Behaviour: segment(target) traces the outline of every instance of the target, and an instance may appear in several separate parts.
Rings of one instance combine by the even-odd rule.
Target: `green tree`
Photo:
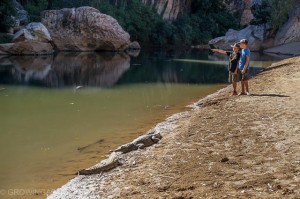
[[[14,16],[16,11],[15,10],[13,3],[11,0],[1,0],[0,9],[0,32],[4,32],[8,31],[9,28],[13,26],[15,22],[12,16]]]
[[[271,14],[271,21],[272,25],[275,30],[279,28],[283,23],[287,21],[289,12],[291,11],[295,2],[294,0],[271,0],[272,9]]]

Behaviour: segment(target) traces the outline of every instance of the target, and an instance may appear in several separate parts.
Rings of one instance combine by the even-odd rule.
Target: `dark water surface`
[[[185,106],[225,86],[228,77],[226,57],[222,56],[210,56],[205,52],[192,51],[188,52],[142,52],[138,57],[131,57],[123,53],[60,53],[54,56],[22,56],[0,57],[0,198],[20,198],[44,198],[46,193],[52,189],[57,188],[73,177],[77,170],[88,167],[98,162],[110,150],[121,144],[131,141],[135,137],[144,133],[157,123],[174,113],[185,110]],[[253,54],[251,64],[255,72],[271,64],[275,59],[271,57]],[[37,190],[38,194],[33,196],[30,191]]]

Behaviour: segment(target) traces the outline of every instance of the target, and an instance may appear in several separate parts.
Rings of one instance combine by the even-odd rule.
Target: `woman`
[[[236,86],[237,88],[237,83],[239,80],[238,68],[238,64],[240,59],[240,46],[237,42],[233,45],[230,46],[233,48],[233,51],[226,51],[219,49],[212,49],[213,52],[222,53],[220,54],[225,54],[229,57],[229,61],[230,61],[228,69],[229,71],[229,80],[230,84],[232,81],[233,91],[232,96],[233,96],[237,95]]]

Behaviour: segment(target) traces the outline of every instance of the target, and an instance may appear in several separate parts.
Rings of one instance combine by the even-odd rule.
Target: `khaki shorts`
[[[243,75],[242,72],[243,71],[238,70],[238,73],[241,81],[245,81],[249,80],[250,76],[249,77],[249,72],[247,69],[246,71]]]
[[[239,73],[236,73],[236,74],[229,71],[229,75],[228,82],[230,83],[235,82],[239,82]]]

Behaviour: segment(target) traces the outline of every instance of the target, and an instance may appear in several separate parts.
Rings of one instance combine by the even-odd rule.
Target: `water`
[[[197,51],[189,52],[162,52],[142,53],[136,57],[130,57],[126,54],[104,53],[61,53],[55,56],[23,57],[0,57],[0,194],[5,198],[42,198],[53,189],[57,188],[71,179],[78,170],[88,167],[96,163],[101,159],[112,149],[121,144],[125,143],[142,134],[172,114],[186,109],[185,106],[225,86],[227,80],[226,57],[222,56],[209,56],[205,53]],[[274,58],[259,55],[253,57],[252,65],[255,72],[273,62]],[[38,192],[33,197],[31,190]]]

